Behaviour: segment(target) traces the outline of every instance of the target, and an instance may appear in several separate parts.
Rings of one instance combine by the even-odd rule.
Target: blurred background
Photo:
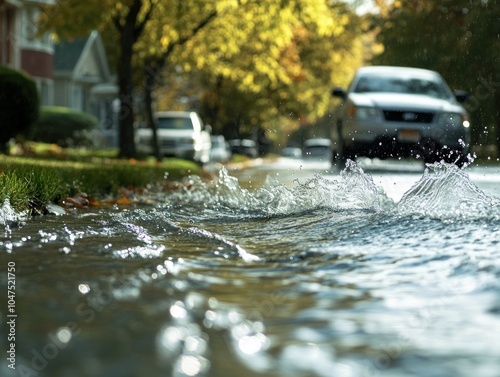
[[[442,74],[453,90],[467,90],[470,95],[466,106],[471,114],[473,151],[480,155],[496,157],[500,142],[500,5],[497,0],[317,0],[279,0],[274,1],[228,0],[187,1],[181,0],[39,0],[22,1],[0,0],[0,65],[29,73],[36,83],[42,107],[64,107],[93,115],[98,120],[92,138],[97,146],[117,147],[123,157],[135,156],[134,129],[150,124],[154,111],[175,110],[196,110],[215,135],[223,135],[226,140],[249,139],[256,142],[260,156],[287,147],[302,147],[305,139],[327,137],[331,113],[336,104],[330,94],[333,87],[346,87],[357,67],[375,64],[411,66],[435,70]]]

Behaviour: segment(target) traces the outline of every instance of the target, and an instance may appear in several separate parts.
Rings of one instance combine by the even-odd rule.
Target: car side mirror
[[[454,92],[456,100],[460,103],[463,103],[468,99],[469,95],[469,93],[463,90],[458,90]]]
[[[345,99],[347,95],[346,91],[343,88],[337,87],[333,89],[331,93],[332,95],[332,96],[340,98]]]

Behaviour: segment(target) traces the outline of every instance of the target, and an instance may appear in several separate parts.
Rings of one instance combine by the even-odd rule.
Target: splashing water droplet
[[[84,294],[84,295],[90,292],[90,288],[88,284],[83,283],[78,286],[78,291],[79,289],[80,293]]]

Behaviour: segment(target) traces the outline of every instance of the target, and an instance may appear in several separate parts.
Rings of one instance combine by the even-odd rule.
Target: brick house
[[[49,105],[53,104],[53,59],[54,47],[53,42],[48,34],[41,37],[36,37],[37,28],[36,22],[39,12],[40,5],[54,4],[54,0],[0,0],[0,64],[14,69],[23,70],[30,74],[36,82],[40,95],[40,100],[42,105]]]
[[[56,45],[48,33],[37,38],[37,19],[41,6],[54,4],[56,0],[0,0],[0,65],[27,72],[35,80],[40,96],[41,106],[63,106],[95,115],[100,121],[100,138],[103,145],[113,146],[117,144],[118,121],[117,114],[117,97],[118,89],[113,76],[111,76],[102,41],[98,32],[94,31],[84,38],[77,38],[71,41],[62,41]]]

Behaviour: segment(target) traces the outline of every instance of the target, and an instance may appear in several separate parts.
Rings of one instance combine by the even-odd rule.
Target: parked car
[[[304,158],[314,159],[318,160],[329,161],[332,161],[331,140],[326,138],[313,138],[305,141],[304,144],[304,150],[303,152]]]
[[[253,140],[247,139],[235,139],[228,142],[230,146],[232,154],[238,154],[247,156],[251,158],[256,158],[258,155],[256,144]]]
[[[159,143],[160,153],[164,156],[171,156],[195,161],[201,163],[208,163],[210,160],[211,140],[208,128],[203,122],[200,116],[195,112],[170,111],[155,113]],[[153,153],[152,130],[148,128],[138,128],[136,134],[138,149],[146,153]]]
[[[461,103],[467,99],[465,92],[453,93],[444,80],[437,72],[416,68],[381,66],[359,68],[347,91],[340,88],[335,88],[331,94],[343,100],[334,113],[334,124],[331,130],[332,149],[337,160],[344,164],[346,159],[354,159],[359,156],[384,158],[393,157],[416,157],[430,163],[443,159],[448,162],[454,162],[460,165],[466,160],[470,142],[470,129],[469,116]]]
[[[211,136],[211,148],[210,157],[211,161],[216,162],[226,162],[230,160],[232,154],[229,145],[225,139],[223,135]]]
[[[281,155],[284,157],[297,158],[301,158],[302,156],[302,149],[297,147],[286,147],[281,151]]]

